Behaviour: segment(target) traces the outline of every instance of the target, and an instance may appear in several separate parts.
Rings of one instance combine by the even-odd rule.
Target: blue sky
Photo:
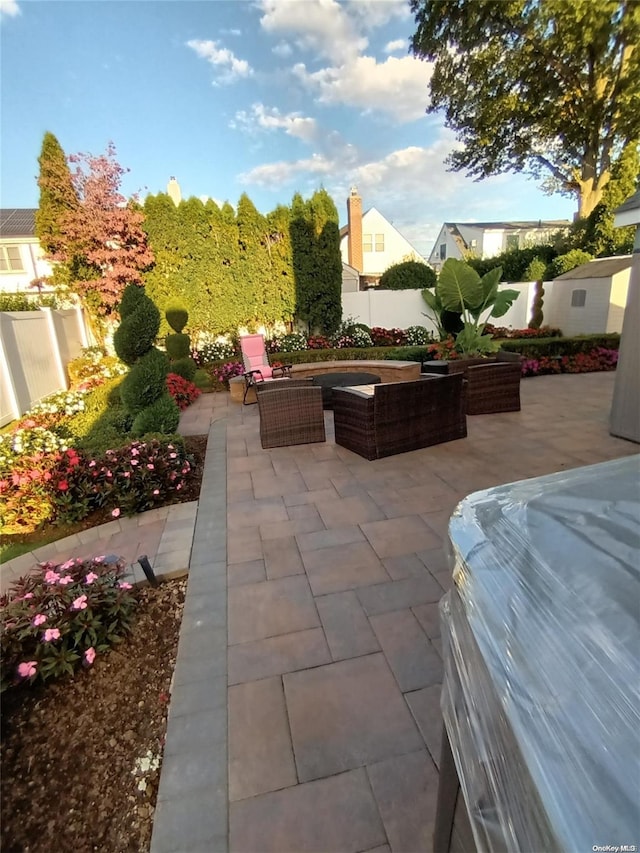
[[[244,191],[265,214],[298,191],[307,196],[323,185],[336,201],[342,225],[346,222],[346,198],[352,185],[358,186],[365,210],[373,205],[424,254],[428,254],[443,221],[542,219],[572,218],[574,201],[558,196],[547,196],[523,176],[505,175],[478,182],[447,171],[443,161],[456,141],[439,116],[426,116],[430,65],[408,55],[408,42],[415,28],[407,0],[119,0],[0,0],[2,150],[0,196],[2,207],[37,207],[37,160],[45,130],[55,133],[66,153],[103,153],[109,141],[115,143],[118,161],[130,170],[122,184],[124,195],[164,191],[170,175],[176,175],[185,198],[192,195],[236,202]]]

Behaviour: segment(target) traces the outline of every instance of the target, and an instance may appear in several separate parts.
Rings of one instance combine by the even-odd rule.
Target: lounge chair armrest
[[[289,376],[293,365],[291,364],[285,364],[277,367],[272,367],[272,375],[276,376],[276,372],[277,373],[283,376]]]
[[[261,369],[256,369],[254,370],[246,371],[242,374],[246,381],[251,379],[255,374],[259,374],[261,380],[264,381],[264,378]]]

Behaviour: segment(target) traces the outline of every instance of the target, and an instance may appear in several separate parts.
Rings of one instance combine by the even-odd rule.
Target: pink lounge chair
[[[245,382],[245,388],[243,400],[243,404],[248,405],[246,399],[250,388],[258,383],[290,377],[292,364],[288,364],[272,368],[269,362],[263,335],[256,334],[239,337],[245,370],[243,375]]]

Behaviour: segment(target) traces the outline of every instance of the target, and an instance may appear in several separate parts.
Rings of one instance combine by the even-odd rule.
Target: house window
[[[362,244],[363,252],[373,252],[373,243],[372,234],[363,234],[363,240]]]
[[[510,234],[506,236],[506,249],[508,250],[519,249],[519,234]]]
[[[384,234],[375,234],[375,252],[384,252]]]
[[[446,244],[440,244],[439,249],[439,255],[441,260],[445,260],[446,258]]]
[[[577,289],[572,292],[571,303],[571,307],[585,307],[586,301],[586,289]]]
[[[0,272],[20,272],[24,271],[20,250],[18,245],[7,245],[5,246],[0,246]]]
[[[472,249],[476,249],[477,247],[477,239],[471,239],[469,242],[469,247]]]

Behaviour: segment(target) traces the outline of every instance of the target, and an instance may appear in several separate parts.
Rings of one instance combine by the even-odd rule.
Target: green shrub
[[[181,333],[188,321],[188,312],[182,303],[172,302],[167,307],[165,311],[165,315],[168,323],[174,332]]]
[[[22,293],[0,293],[0,312],[18,312],[35,311],[42,307],[57,308],[57,301],[55,295],[48,295],[32,296]]]
[[[424,263],[417,261],[406,261],[390,266],[383,274],[378,285],[378,289],[400,290],[407,289],[421,289],[435,286],[437,279],[435,271]]]
[[[180,412],[178,406],[166,390],[154,403],[137,414],[133,421],[131,429],[132,435],[138,437],[150,432],[157,432],[165,434],[175,433],[179,424]]]
[[[549,278],[555,278],[575,268],[592,260],[592,255],[579,249],[573,249],[567,253],[557,257],[549,264]]]
[[[500,341],[500,348],[507,351],[520,353],[526,358],[534,359],[543,356],[570,356],[589,353],[595,348],[599,347],[614,350],[619,348],[620,335],[616,333],[611,334],[589,335],[570,337],[561,337],[522,339],[504,339]]]
[[[64,421],[64,429],[72,436],[79,439],[85,437],[107,411],[119,410],[124,411],[120,396],[120,388],[123,378],[115,377],[85,395],[85,410]]]
[[[193,381],[197,370],[197,367],[193,359],[189,358],[182,358],[170,362],[169,370],[187,380]]]
[[[127,301],[127,312],[114,334],[113,341],[114,347],[118,356],[125,364],[132,365],[152,346],[158,333],[160,325],[160,314],[156,306],[144,293],[143,289],[135,285],[128,285],[125,289],[125,294],[133,290],[142,291],[141,295]]]
[[[135,312],[146,296],[145,290],[142,286],[130,285],[124,289],[121,300],[118,307],[121,319],[125,319]]]
[[[166,350],[169,357],[172,361],[190,357],[190,339],[189,335],[180,333],[168,334],[165,339]]]
[[[165,385],[168,368],[168,360],[165,354],[154,347],[142,356],[138,361],[135,366],[123,380],[120,389],[122,402],[129,413],[134,416],[144,408],[152,404],[163,392]]]

